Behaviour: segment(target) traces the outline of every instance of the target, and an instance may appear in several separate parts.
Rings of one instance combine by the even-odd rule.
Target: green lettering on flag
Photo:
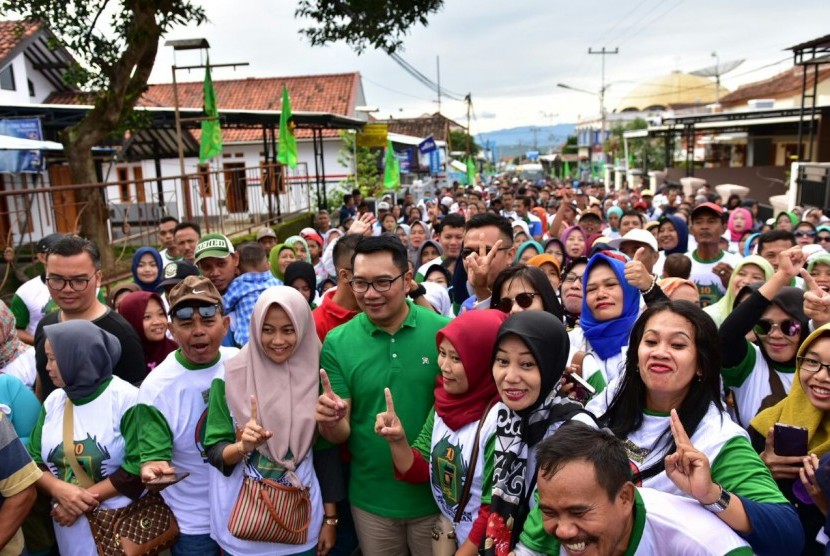
[[[219,155],[223,149],[221,130],[215,92],[211,77],[209,57],[206,64],[206,69],[204,81],[204,111],[207,118],[201,122],[201,138],[199,160],[202,165],[209,159]]]
[[[281,164],[289,166],[289,168],[295,168],[298,162],[297,145],[294,130],[295,128],[287,86],[283,85],[282,100],[280,119],[280,130],[277,159]]]
[[[399,162],[394,152],[392,143],[389,139],[387,142],[385,157],[385,165],[383,185],[385,189],[396,189],[400,187],[400,167]]]

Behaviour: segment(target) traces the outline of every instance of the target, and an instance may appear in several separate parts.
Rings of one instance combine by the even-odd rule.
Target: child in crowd
[[[227,313],[235,312],[236,318],[231,320],[231,330],[234,342],[239,346],[243,346],[248,342],[251,313],[259,295],[269,287],[281,285],[279,281],[271,273],[266,250],[261,244],[254,242],[241,244],[237,250],[239,254],[239,269],[241,274],[233,280],[223,296],[223,303]]]
[[[674,253],[667,256],[665,262],[663,270],[662,278],[666,278],[673,277],[680,278],[685,280],[689,279],[691,271],[691,259],[684,254],[678,253]]]

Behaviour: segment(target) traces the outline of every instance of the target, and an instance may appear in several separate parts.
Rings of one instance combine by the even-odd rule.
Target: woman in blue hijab
[[[138,285],[141,290],[158,293],[162,292],[160,284],[163,278],[162,273],[163,262],[159,251],[153,247],[148,247],[144,246],[136,250],[132,260],[132,272],[134,283]]]

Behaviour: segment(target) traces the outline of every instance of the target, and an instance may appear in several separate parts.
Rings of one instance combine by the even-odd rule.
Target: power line
[[[632,35],[618,40],[620,45],[632,38],[634,38],[641,33],[645,29],[672,11],[676,8],[681,4],[683,0],[678,0],[675,4],[671,5],[668,9],[659,14],[640,27],[636,28],[636,32]]]
[[[413,77],[433,91],[440,90],[442,96],[445,96],[453,100],[462,101],[464,100],[463,96],[443,88],[439,88],[438,84],[433,81],[422,73],[396,53],[391,53],[390,56],[397,64]]]
[[[378,87],[386,90],[393,93],[426,102],[432,102],[432,99],[428,99],[407,93],[402,92],[388,87],[370,79],[364,75],[362,75],[362,79]]]

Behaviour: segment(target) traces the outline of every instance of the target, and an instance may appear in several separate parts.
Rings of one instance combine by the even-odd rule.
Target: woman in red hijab
[[[440,512],[441,530],[454,529],[459,555],[475,555],[484,535],[492,490],[493,448],[492,440],[496,429],[495,412],[491,410],[499,395],[492,375],[491,357],[499,327],[508,316],[494,309],[464,312],[436,334],[440,372],[435,389],[435,405],[413,446],[409,447],[401,421],[395,415],[392,397],[387,388],[387,411],[378,415],[375,431],[389,442],[397,478],[411,483],[430,482],[435,500]],[[467,501],[463,496],[468,476],[472,480]],[[477,444],[477,456],[472,456]],[[461,520],[455,519],[460,512]]]
[[[161,297],[157,293],[145,291],[131,292],[120,300],[118,311],[137,332],[143,346],[148,373],[166,358],[168,354],[176,350],[178,346],[173,340],[167,337],[167,317]]]

